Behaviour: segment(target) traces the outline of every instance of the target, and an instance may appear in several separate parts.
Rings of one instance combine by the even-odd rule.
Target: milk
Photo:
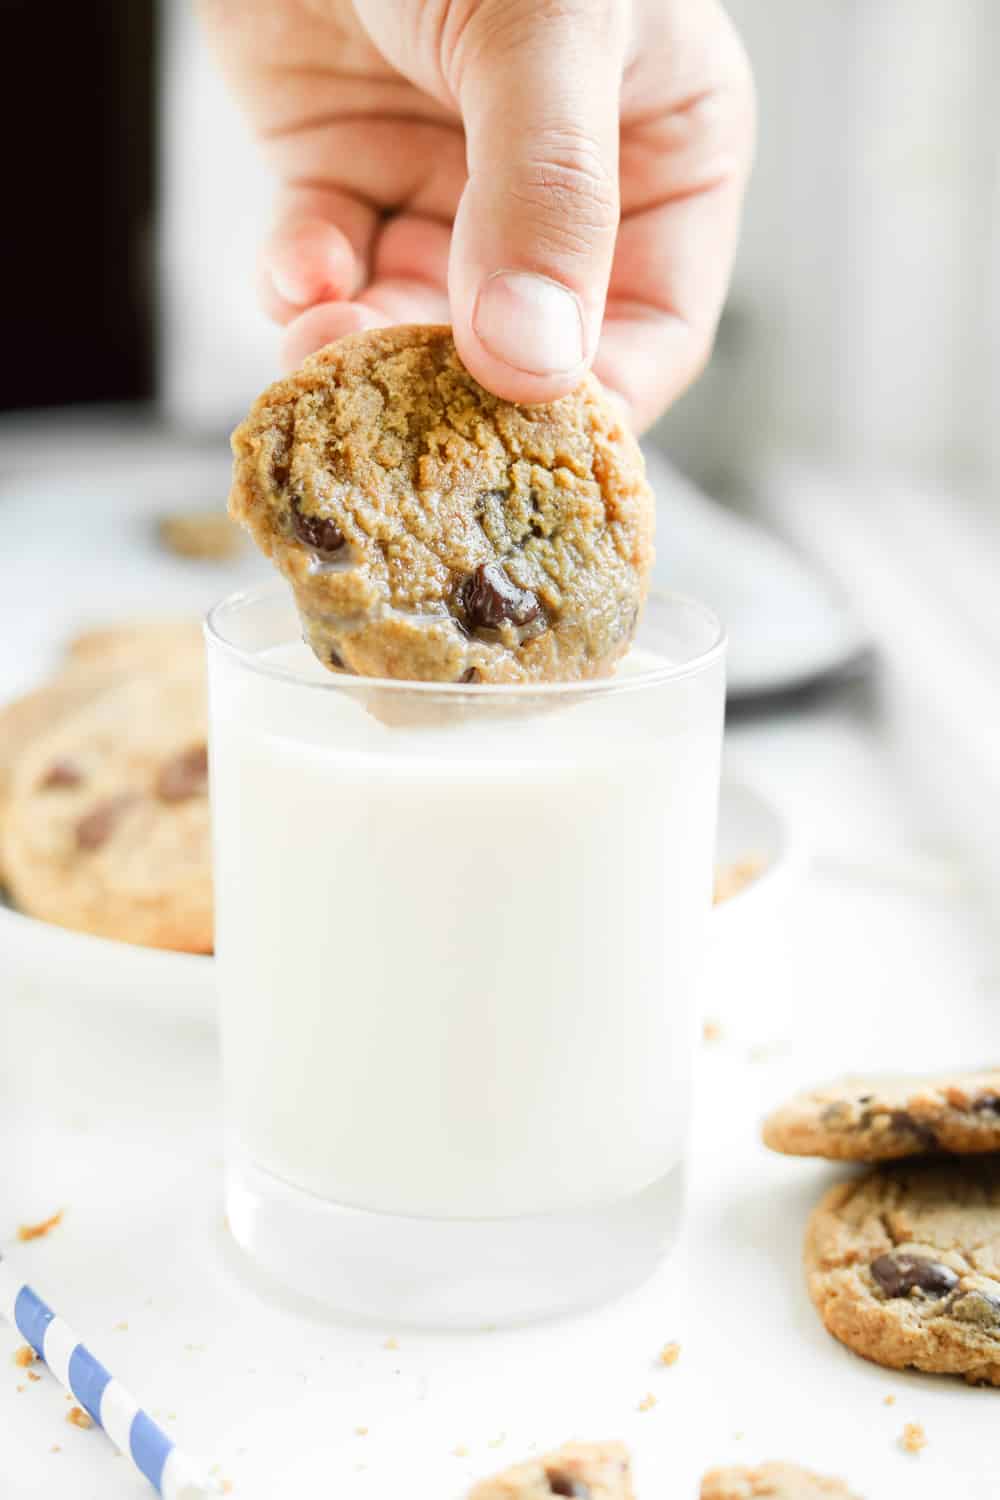
[[[655,684],[664,657],[635,650],[621,670],[621,690],[516,697],[512,713],[485,689],[435,707],[434,696],[414,694],[417,712],[394,712],[400,689],[380,697],[357,683],[341,689],[297,642],[257,651],[260,671],[219,651],[212,653],[212,771],[226,1120],[233,1152],[282,1184],[344,1207],[418,1218],[469,1220],[569,1213],[636,1196],[674,1171],[683,1154],[689,1112],[693,982],[709,900],[721,713],[721,664]]]

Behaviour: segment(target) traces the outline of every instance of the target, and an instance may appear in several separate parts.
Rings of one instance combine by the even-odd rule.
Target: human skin
[[[636,428],[647,426],[692,382],[708,358],[731,270],[754,137],[753,85],[742,46],[717,0],[199,0],[208,34],[279,183],[275,226],[261,252],[259,278],[265,310],[285,328],[283,354],[289,367],[344,333],[395,322],[451,322],[460,356],[473,375],[497,395],[519,402],[550,401],[574,388],[590,366],[626,402]]]

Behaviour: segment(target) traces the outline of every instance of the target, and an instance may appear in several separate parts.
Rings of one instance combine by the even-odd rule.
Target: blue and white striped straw
[[[220,1482],[207,1473],[206,1467],[187,1457],[79,1340],[76,1335],[28,1285],[21,1282],[0,1253],[0,1316],[16,1328],[63,1386],[124,1455],[128,1457],[164,1500],[209,1500],[224,1493]]]

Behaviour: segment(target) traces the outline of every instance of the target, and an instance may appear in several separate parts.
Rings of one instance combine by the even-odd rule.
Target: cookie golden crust
[[[468,1500],[551,1500],[555,1496],[570,1496],[582,1500],[634,1500],[629,1455],[624,1446],[616,1442],[573,1442],[543,1456],[512,1467],[477,1484],[471,1492]]]
[[[199,952],[211,951],[213,938],[204,673],[200,658],[159,675],[128,678],[58,725],[18,762],[3,828],[3,860],[13,901],[25,913],[76,930],[142,945]]]
[[[757,1468],[737,1467],[713,1470],[703,1477],[699,1500],[812,1500],[860,1500],[840,1480],[816,1475],[800,1467],[783,1463],[768,1463]]]
[[[990,1157],[889,1166],[832,1188],[814,1211],[806,1231],[805,1264],[809,1291],[827,1329],[854,1352],[886,1367],[964,1376],[970,1382],[1000,1385],[1000,1158]]]
[[[653,557],[653,505],[638,447],[594,378],[551,406],[523,407],[502,401],[483,390],[461,366],[448,328],[402,327],[352,335],[312,356],[295,374],[265,390],[233,437],[234,475],[229,508],[292,585],[308,642],[326,667],[371,676],[450,682],[522,682],[580,679],[608,674],[630,643],[645,596]]]
[[[928,1153],[978,1154],[1000,1150],[1000,1069],[964,1073],[954,1072],[924,1077],[889,1076],[851,1078],[799,1094],[768,1117],[763,1126],[763,1139],[770,1148],[781,1153],[860,1162],[889,1161]]]

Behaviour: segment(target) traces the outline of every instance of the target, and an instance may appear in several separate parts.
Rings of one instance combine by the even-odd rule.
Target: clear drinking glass
[[[248,1255],[284,1282],[341,1310],[398,1324],[476,1325],[541,1316],[611,1296],[649,1273],[674,1236],[681,1211],[693,1044],[694,986],[710,901],[724,693],[724,635],[709,610],[679,597],[650,600],[636,646],[613,679],[536,687],[437,685],[330,675],[307,652],[290,595],[280,582],[225,600],[208,618],[211,750],[229,1226]]]

